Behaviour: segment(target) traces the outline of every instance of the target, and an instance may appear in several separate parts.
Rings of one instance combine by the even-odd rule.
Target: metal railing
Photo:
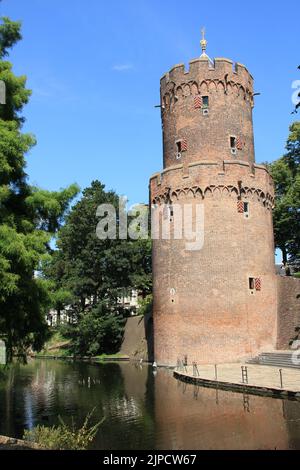
[[[178,358],[177,361],[177,365],[176,370],[179,371],[183,371],[187,372],[187,364],[182,360]]]
[[[242,383],[244,384],[248,384],[248,370],[247,366],[241,366],[242,376]]]

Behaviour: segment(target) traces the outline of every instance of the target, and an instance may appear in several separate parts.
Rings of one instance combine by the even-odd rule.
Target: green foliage
[[[151,241],[142,239],[132,240],[100,240],[96,234],[96,228],[99,221],[96,215],[98,206],[102,204],[112,204],[117,212],[119,208],[119,199],[115,191],[106,191],[104,185],[98,181],[93,181],[90,186],[83,191],[82,198],[74,205],[58,235],[57,243],[58,249],[53,254],[52,259],[45,263],[44,270],[45,275],[53,284],[52,304],[60,317],[60,313],[64,306],[68,305],[76,324],[66,326],[66,333],[71,340],[70,351],[76,355],[94,356],[103,353],[110,354],[117,352],[122,339],[123,329],[123,316],[127,313],[122,311],[116,300],[136,288],[145,298],[151,291],[152,283],[151,260]]]
[[[59,416],[60,425],[56,426],[48,427],[38,425],[33,430],[25,430],[23,438],[24,440],[35,443],[46,449],[55,450],[85,450],[88,448],[95,438],[99,428],[103,422],[104,418],[96,424],[90,427],[89,425],[94,409],[86,418],[82,428],[76,429],[73,422],[70,428]]]
[[[112,191],[105,191],[105,186],[98,181],[93,181],[90,187],[85,189],[81,199],[75,204],[67,218],[65,224],[59,232],[57,243],[58,249],[44,270],[48,279],[55,282],[56,289],[66,289],[73,297],[72,306],[77,315],[89,308],[91,299],[94,306],[105,299],[110,305],[114,304],[118,296],[134,288],[146,295],[151,291],[152,282],[151,269],[151,240],[99,240],[96,235],[96,228],[99,220],[96,216],[97,207],[101,204],[111,204],[118,210],[119,200],[117,194]]]
[[[144,316],[152,313],[153,302],[153,298],[152,294],[149,295],[145,297],[140,300],[139,301],[139,314]]]
[[[283,251],[283,261],[286,262],[289,256],[291,261],[297,262],[300,258],[300,157],[300,122],[295,122],[290,128],[290,133],[288,138],[286,147],[287,151],[285,155],[268,166],[274,179],[276,201],[275,199],[274,220],[275,245]]]
[[[49,337],[45,343],[42,350],[36,354],[36,357],[51,356],[57,356],[62,357],[71,356],[71,352],[69,350],[69,346],[70,340],[61,334],[60,328],[49,328]]]
[[[51,239],[60,226],[71,201],[78,192],[78,186],[72,185],[67,189],[57,192],[51,192],[32,187],[27,183],[25,156],[35,143],[35,138],[30,134],[23,134],[20,129],[24,120],[20,115],[22,108],[28,101],[31,91],[26,89],[26,77],[16,77],[13,73],[11,64],[3,60],[10,48],[21,38],[20,23],[11,21],[4,17],[0,26],[0,80],[4,80],[6,87],[6,105],[0,105],[0,333],[6,334],[8,359],[11,359],[13,351],[23,355],[29,347],[39,350],[47,336],[47,327],[45,321],[45,315],[51,303],[50,282],[39,275],[42,266],[50,256],[49,244]]]
[[[0,58],[2,58],[8,54],[8,50],[13,47],[16,42],[22,39],[20,31],[21,27],[21,22],[15,22],[11,21],[7,16],[2,18],[3,23],[0,26]]]
[[[64,336],[71,339],[71,343],[69,346],[70,353],[77,356],[94,356],[104,354],[113,354],[118,351],[123,337],[124,327],[125,322],[122,316],[110,310],[103,301],[90,311],[80,316],[77,325],[65,325],[60,328]]]

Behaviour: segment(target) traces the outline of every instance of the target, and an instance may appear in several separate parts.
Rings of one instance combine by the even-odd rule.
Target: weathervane
[[[200,42],[201,47],[202,51],[201,57],[202,56],[206,56],[207,40],[205,38],[205,27],[204,27],[201,29],[202,39]]]

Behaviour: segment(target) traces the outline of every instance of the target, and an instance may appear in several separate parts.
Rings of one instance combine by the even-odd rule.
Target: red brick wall
[[[240,65],[233,69],[233,63],[227,59],[216,59],[214,68],[210,67],[208,60],[200,59],[191,62],[189,72],[184,71],[184,65],[177,65],[161,79],[161,92],[164,156],[164,168],[179,163],[176,159],[176,141],[183,139],[187,142],[187,151],[182,153],[181,162],[199,161],[199,154],[202,160],[222,161],[228,159],[235,158],[240,160],[254,162],[254,148],[252,119],[253,97],[253,79],[245,67]],[[203,109],[194,109],[194,99],[196,95],[209,97],[209,116],[203,115]],[[233,158],[230,147],[230,136],[240,137],[243,145]]]
[[[204,247],[199,251],[186,251],[185,246],[186,240],[154,240],[153,245],[154,306],[155,356],[157,363],[168,364],[175,364],[178,357],[182,357],[187,354],[190,362],[194,360],[200,363],[226,362],[257,355],[261,351],[271,350],[275,347],[276,329],[276,291],[272,229],[272,212],[255,197],[246,199],[250,202],[250,217],[246,219],[237,212],[237,199],[235,195],[217,194],[200,199],[182,195],[176,203],[203,203],[205,208],[204,231]],[[252,294],[248,286],[249,277],[260,278],[262,282],[262,289]],[[175,289],[175,294],[171,295],[171,289]]]
[[[290,341],[298,335],[294,328],[300,328],[300,279],[288,277],[277,276],[278,290],[278,328],[277,349],[290,349]]]

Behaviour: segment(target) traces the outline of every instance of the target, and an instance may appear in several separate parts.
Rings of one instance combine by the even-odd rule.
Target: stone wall
[[[145,317],[139,316],[130,317],[127,319],[125,329],[123,341],[120,352],[120,354],[131,357],[129,359],[138,360],[142,359],[145,361],[153,362],[153,327],[152,316],[146,315]]]
[[[293,339],[300,339],[300,279],[291,277],[277,276],[278,294],[278,326],[277,349],[281,350],[284,349],[290,349],[290,344]],[[295,330],[299,327],[299,331]]]

